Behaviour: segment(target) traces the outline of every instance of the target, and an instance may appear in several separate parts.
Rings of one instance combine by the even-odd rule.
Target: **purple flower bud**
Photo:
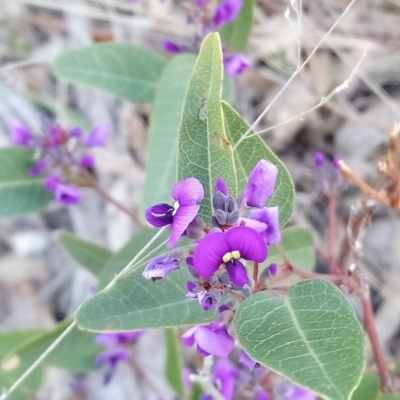
[[[270,400],[270,395],[266,392],[263,390],[259,390],[256,392],[255,399],[256,400]]]
[[[221,298],[221,292],[216,289],[212,289],[207,292],[205,292],[201,295],[198,296],[201,307],[206,311],[213,309],[217,306]]]
[[[317,395],[305,388],[292,386],[289,389],[285,394],[285,400],[317,400]]]
[[[321,167],[325,165],[326,159],[325,155],[324,154],[320,152],[316,152],[314,155],[314,163],[315,167]]]
[[[243,73],[249,68],[253,65],[251,61],[248,57],[243,54],[238,53],[240,54],[235,54],[228,56],[227,55],[224,59],[224,64],[227,72],[230,78],[234,78],[234,77]]]
[[[206,5],[206,0],[195,0],[195,4],[199,7],[202,7]]]
[[[218,192],[218,191],[222,193],[223,195],[227,196],[228,194],[228,190],[227,185],[224,179],[223,179],[219,177],[216,180],[215,187],[215,191]]]
[[[29,147],[33,146],[34,143],[32,134],[28,127],[22,123],[18,121],[16,121],[12,124],[11,133],[12,141],[14,145],[21,146]]]
[[[62,128],[58,125],[54,125],[50,127],[50,135],[47,142],[47,147],[52,148],[57,147],[61,145],[63,141],[63,133]]]
[[[107,144],[107,131],[105,126],[103,125],[97,125],[91,132],[87,138],[85,144],[85,146],[90,148],[93,147],[105,147]]]
[[[77,126],[71,130],[70,133],[70,137],[73,137],[78,138],[82,136],[83,135],[83,131],[82,127],[78,126]]]
[[[59,176],[55,175],[50,175],[48,176],[47,176],[44,182],[44,185],[46,189],[54,191],[57,187],[60,181],[60,180]]]
[[[271,276],[275,276],[277,274],[278,270],[279,269],[277,264],[275,263],[271,263],[268,268],[271,275]]]
[[[341,161],[340,157],[336,156],[335,156],[332,161],[333,168],[340,171],[340,166],[339,162]]]
[[[245,200],[248,207],[264,208],[266,202],[274,193],[275,184],[279,170],[274,164],[266,160],[260,160],[254,168],[249,177],[248,183],[244,191]]]
[[[235,21],[241,9],[243,4],[243,0],[225,0],[217,7],[216,13],[213,19],[214,24],[217,29],[226,23]]]
[[[175,270],[180,268],[178,260],[171,257],[167,255],[163,255],[155,258],[147,265],[142,274],[144,278],[149,279],[156,280],[165,278],[171,271]]]
[[[55,200],[60,203],[63,204],[70,205],[74,205],[78,204],[80,199],[82,195],[81,191],[75,186],[74,185],[58,184],[55,190]]]
[[[117,348],[110,348],[99,354],[96,358],[95,362],[97,366],[101,366],[107,364],[108,364],[108,369],[104,377],[104,383],[105,385],[109,383],[116,370],[118,363],[122,361],[129,361],[130,357],[130,353],[126,350]]]
[[[239,362],[246,366],[247,369],[251,371],[255,368],[260,366],[258,362],[254,361],[244,350],[241,350],[240,353],[239,358]]]
[[[182,50],[181,46],[174,42],[173,41],[165,40],[163,44],[165,50],[170,53],[180,53]]]
[[[35,176],[35,177],[39,176],[42,171],[47,167],[47,163],[46,160],[45,160],[41,159],[43,160],[38,160],[35,166],[31,167],[29,170],[30,175]]]
[[[93,155],[88,154],[83,156],[80,161],[80,166],[84,168],[91,168],[93,167],[95,163],[95,159]]]
[[[40,171],[37,166],[34,166],[29,168],[29,174],[34,177],[38,177],[40,175]]]

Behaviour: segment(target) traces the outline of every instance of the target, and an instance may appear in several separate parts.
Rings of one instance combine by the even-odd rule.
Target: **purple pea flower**
[[[215,188],[216,193],[218,191],[222,193],[223,195],[227,196],[228,194],[228,190],[227,185],[224,179],[223,179],[219,177],[216,179]]]
[[[226,400],[233,400],[235,393],[235,385],[240,375],[240,370],[234,366],[232,364],[226,357],[222,359],[218,359],[215,364],[215,368],[213,377],[215,382],[220,384],[220,390],[222,397]]]
[[[317,400],[317,395],[305,388],[292,386],[286,391],[285,396],[285,400]]]
[[[118,348],[110,348],[99,354],[96,358],[95,362],[97,366],[102,366],[108,363],[108,369],[104,377],[104,384],[107,385],[110,381],[116,370],[118,363],[122,361],[129,361],[130,357],[130,353],[126,350]]]
[[[242,287],[249,282],[246,267],[240,260],[243,259],[258,262],[263,262],[267,256],[267,247],[263,235],[248,227],[244,226],[232,227],[224,233],[218,232],[207,235],[198,245],[193,255],[194,267],[195,271],[201,276],[205,278],[211,277],[220,267],[223,263],[229,274],[231,281],[237,286]]]
[[[221,296],[221,291],[217,289],[210,289],[212,290],[205,291],[205,290],[199,293],[197,297],[198,297],[199,302],[204,311],[208,311],[213,309],[217,306],[221,299],[222,295]]]
[[[248,57],[243,54],[238,53],[238,54],[229,55],[224,57],[224,64],[229,77],[232,78],[243,73],[249,68],[253,65],[251,61]]]
[[[249,371],[251,371],[255,368],[259,367],[260,365],[259,363],[254,360],[243,350],[241,350],[240,353],[239,358],[239,362],[243,364]]]
[[[182,47],[175,42],[167,40],[166,39],[163,43],[164,50],[170,53],[178,53],[182,52]]]
[[[15,121],[12,125],[11,131],[11,135],[12,141],[14,145],[28,147],[32,147],[34,143],[34,139],[32,134],[30,130],[27,126],[22,123],[18,121]]]
[[[79,126],[77,126],[70,131],[70,136],[73,137],[78,138],[82,136],[83,134],[83,128]]]
[[[95,339],[96,343],[110,347],[127,344],[127,343],[135,341],[145,333],[145,331],[135,331],[131,332],[118,332],[102,333],[97,335]]]
[[[60,179],[58,175],[50,175],[46,177],[44,181],[44,185],[46,189],[54,191],[57,187],[59,185]]]
[[[147,209],[145,215],[148,222],[155,227],[162,227],[168,225],[172,225],[172,233],[170,238],[167,243],[171,247],[175,246],[176,243],[181,235],[184,234],[189,225],[195,218],[199,209],[199,204],[202,200],[204,196],[204,190],[200,182],[195,178],[188,178],[175,184],[173,189],[172,196],[175,200],[173,207],[167,204],[157,204]]]
[[[152,279],[154,281],[159,279],[163,279],[172,271],[180,268],[178,260],[167,255],[163,255],[155,258],[147,265],[142,274],[144,278],[148,279]]]
[[[249,177],[248,183],[244,191],[244,195],[247,206],[252,207],[263,208],[268,198],[270,198],[274,193],[275,184],[279,170],[274,164],[266,160],[260,160],[254,168]]]
[[[46,169],[47,165],[47,164],[46,160],[45,160],[41,159],[43,160],[38,160],[35,166],[31,167],[29,170],[30,175],[35,177],[39,176],[44,169]]]
[[[225,24],[230,22],[234,22],[238,16],[243,4],[243,0],[223,0],[221,4],[217,8],[213,21],[215,28],[218,28]]]
[[[215,355],[221,357],[227,357],[235,347],[235,341],[228,333],[227,328],[225,325],[218,322],[211,323],[213,324],[192,327],[182,335],[182,343],[187,346],[192,346],[196,344],[198,353],[204,356]]]
[[[80,160],[80,166],[84,168],[91,168],[93,167],[95,163],[95,159],[93,155],[91,155],[87,154],[89,155],[84,155]]]
[[[276,244],[281,242],[281,233],[279,225],[279,217],[278,206],[273,207],[266,207],[259,209],[252,209],[250,212],[250,218],[261,222],[266,224],[266,228],[263,232],[265,236],[268,243],[271,244]]]
[[[107,130],[105,126],[103,125],[97,125],[91,132],[87,138],[85,142],[85,146],[90,148],[93,147],[105,147],[107,144]]]
[[[80,199],[82,195],[81,191],[75,186],[70,184],[58,184],[55,189],[55,200],[61,204],[72,205],[78,204]]]
[[[255,400],[270,400],[270,395],[266,392],[263,390],[258,390],[255,395]]]
[[[320,152],[316,152],[314,155],[314,163],[315,167],[321,167],[325,165],[326,159],[325,155],[324,154]]]

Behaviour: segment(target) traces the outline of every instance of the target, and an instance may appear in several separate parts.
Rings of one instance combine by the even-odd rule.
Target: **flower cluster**
[[[332,162],[327,161],[327,157],[322,152],[318,152],[314,154],[314,165],[318,181],[324,193],[328,194],[336,194],[342,189],[344,184],[341,173],[339,164],[340,158],[336,156],[333,158]]]
[[[197,0],[194,9],[187,20],[191,23],[199,25],[199,33],[195,35],[191,45],[183,46],[169,40],[164,41],[164,46],[165,50],[171,53],[190,52],[198,52],[201,41],[207,33],[220,29],[226,24],[234,22],[237,18],[243,5],[243,0],[223,0],[217,7],[213,14],[210,15],[207,6],[206,1],[202,0]],[[250,59],[243,54],[239,53],[233,53],[225,47],[223,48],[224,56],[224,64],[228,75],[232,78],[241,74],[252,65]]]
[[[106,130],[104,126],[96,126],[88,135],[84,135],[83,129],[79,126],[67,131],[56,125],[51,126],[45,135],[34,135],[29,128],[20,122],[15,122],[12,127],[11,136],[14,145],[31,148],[36,150],[35,165],[29,169],[30,175],[34,177],[44,177],[44,186],[49,190],[54,191],[54,196],[56,201],[63,204],[77,204],[81,197],[80,187],[85,185],[85,180],[81,172],[95,165],[95,157],[88,151],[92,148],[97,147],[104,147],[106,144]]]

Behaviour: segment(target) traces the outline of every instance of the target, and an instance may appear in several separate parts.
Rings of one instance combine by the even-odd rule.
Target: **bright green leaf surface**
[[[183,367],[181,345],[180,335],[179,331],[175,328],[168,328],[165,330],[166,334],[167,351],[166,370],[166,376],[168,381],[177,394],[179,395],[181,399],[185,399],[185,389],[183,379],[183,373],[182,371]]]
[[[18,331],[4,332],[0,333],[0,358],[9,353],[13,349],[20,347],[24,342],[31,340],[43,332],[39,330],[22,330]]]
[[[248,37],[251,32],[253,24],[254,4],[254,0],[244,0],[242,8],[238,16],[234,22],[224,25],[221,30],[221,34],[224,44],[234,52],[237,53],[243,52],[246,49]]]
[[[400,396],[398,395],[388,394],[384,394],[380,396],[376,399],[379,400],[400,400]]]
[[[371,373],[365,373],[359,385],[353,394],[350,400],[376,400],[377,397],[380,391],[380,380],[377,374]]]
[[[11,148],[4,148],[0,149],[0,217],[6,217],[17,216],[40,211],[46,207],[53,197],[53,193],[44,188],[42,179],[32,178],[28,172],[29,167],[33,165],[33,153],[31,149],[13,147]]]
[[[70,82],[103,90],[119,98],[133,102],[152,102],[161,74],[166,62],[163,58],[154,52],[146,49],[125,44],[109,43],[99,43],[87,47],[66,51],[55,60],[55,71],[58,76]]]
[[[248,177],[254,167],[260,159],[265,159],[270,161],[278,167],[279,172],[275,188],[275,195],[267,202],[268,206],[279,206],[279,211],[280,225],[283,226],[290,218],[292,214],[294,205],[294,195],[295,195],[293,183],[290,175],[287,169],[275,154],[270,150],[259,136],[246,138],[235,150],[235,162],[237,170],[238,186],[239,192],[243,191],[247,183]],[[241,136],[248,130],[249,126],[229,104],[222,102],[222,106],[224,114],[226,132],[229,140],[233,146],[238,142]]]
[[[285,376],[294,382],[318,393],[326,399],[335,400],[348,400],[359,382],[365,365],[365,335],[349,302],[338,288],[326,280],[314,279],[302,281],[288,290],[287,294],[283,297],[268,291],[259,292],[243,301],[236,312],[235,321],[236,330],[239,342],[251,357],[267,367]]]
[[[179,133],[177,175],[179,181],[188,177],[195,177],[202,182],[205,192],[205,197],[201,205],[199,216],[203,218],[205,222],[209,223],[213,213],[212,206],[213,190],[217,176],[226,180],[231,193],[235,195],[237,191],[237,180],[233,157],[232,147],[228,142],[226,137],[222,109],[220,104],[221,96],[221,87],[223,76],[223,69],[221,45],[218,33],[206,35],[201,48],[190,81],[184,104]]]
[[[112,257],[114,253],[104,247],[85,240],[83,240],[70,233],[64,233],[60,234],[60,242],[69,255],[80,265],[88,270],[96,276],[99,276],[108,260]]]

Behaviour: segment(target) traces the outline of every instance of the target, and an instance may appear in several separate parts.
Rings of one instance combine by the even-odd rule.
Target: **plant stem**
[[[21,376],[13,385],[0,396],[0,400],[6,400],[22,383],[43,361],[62,341],[75,327],[77,325],[76,320],[70,324],[58,338],[44,351],[40,357],[36,359],[36,360]]]
[[[387,367],[383,353],[379,340],[376,328],[374,315],[372,306],[371,302],[369,286],[367,286],[365,290],[366,291],[365,296],[361,299],[363,308],[365,328],[366,328],[371,344],[375,359],[378,369],[380,377],[381,383],[381,387],[384,392],[390,391],[391,385],[390,379],[390,375]]]
[[[253,277],[255,285],[256,288],[258,280],[259,272],[259,263],[255,262],[254,261],[253,268]]]
[[[336,234],[336,193],[328,193],[329,215],[328,238],[328,256],[329,270],[330,274],[335,274],[336,272],[335,260]]]

